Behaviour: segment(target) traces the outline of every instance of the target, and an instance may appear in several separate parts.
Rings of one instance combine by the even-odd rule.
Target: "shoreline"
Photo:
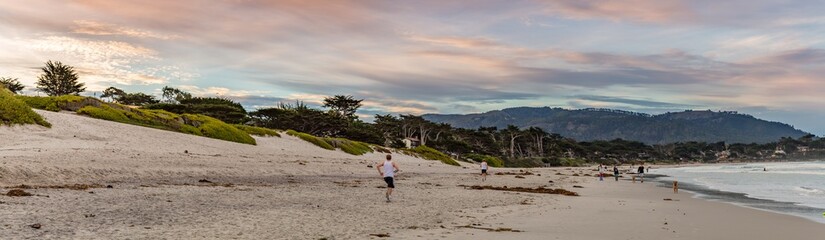
[[[695,183],[679,181],[679,190],[692,193],[697,198],[709,201],[713,201],[730,204],[735,206],[774,213],[799,217],[816,223],[825,224],[825,216],[819,214],[825,213],[825,209],[803,205],[794,202],[782,201],[752,197],[745,193],[734,192],[715,189]],[[662,188],[671,189],[672,180],[666,180],[663,178],[672,178],[672,175],[658,174],[650,174],[656,177],[653,180],[661,184],[657,185]]]
[[[670,188],[661,187],[659,180],[642,183],[633,183],[626,179],[615,182],[612,178],[600,183],[595,177],[590,177],[581,184],[584,188],[578,189],[582,197],[558,198],[553,205],[526,207],[520,206],[502,206],[493,217],[487,219],[487,228],[510,228],[523,232],[491,232],[474,229],[457,229],[449,231],[416,230],[399,232],[400,239],[432,238],[437,237],[452,239],[505,239],[509,238],[528,239],[687,239],[820,239],[825,233],[822,223],[804,217],[742,206],[730,203],[701,198],[695,193],[691,191],[673,194]]]

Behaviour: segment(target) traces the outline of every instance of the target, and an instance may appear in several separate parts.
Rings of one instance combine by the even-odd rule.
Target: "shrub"
[[[19,124],[36,124],[47,127],[51,127],[51,124],[46,121],[29,107],[26,103],[14,97],[11,91],[4,88],[0,88],[0,124],[10,125]]]
[[[106,103],[96,98],[68,95],[53,97],[39,97],[17,96],[31,107],[53,111],[68,110],[94,118],[178,132],[235,142],[255,145],[256,141],[248,133],[217,119],[197,114],[185,114],[181,115],[158,109],[136,109],[113,103]]]
[[[124,123],[134,123],[131,119],[124,114],[124,111],[119,111],[105,105],[100,107],[88,106],[82,108],[77,111],[77,113],[89,116],[93,118],[119,122]]]
[[[255,139],[245,132],[217,119],[202,115],[188,114],[183,114],[182,117],[187,124],[197,127],[203,135],[207,137],[248,144],[255,145],[256,143]]]
[[[345,152],[349,154],[356,155],[362,155],[374,151],[372,147],[369,144],[357,141],[355,141],[343,138],[317,137],[309,134],[298,132],[294,130],[288,130],[286,133],[291,136],[295,136],[322,148],[330,150],[340,149]]]
[[[288,130],[287,133],[288,135],[297,137],[303,140],[311,143],[322,148],[330,150],[334,150],[335,148],[323,139],[309,134],[299,132],[292,130]]]
[[[465,154],[464,157],[468,159],[470,159],[476,162],[481,162],[485,160],[486,160],[489,166],[494,167],[503,167],[504,165],[504,161],[499,158],[494,156],[479,154],[469,153],[471,154]]]
[[[411,153],[420,157],[424,159],[431,160],[437,160],[449,165],[459,166],[460,164],[453,159],[449,156],[439,151],[429,147],[421,145],[415,148],[405,150],[406,152]]]
[[[84,101],[85,97],[73,95],[69,95],[49,97],[23,96],[15,96],[24,102],[32,108],[33,108],[57,112],[63,109],[67,108],[70,103],[79,103]],[[76,111],[77,109],[71,110]]]
[[[339,138],[324,138],[325,141],[334,147],[339,148],[343,151],[350,154],[355,155],[362,155],[373,151],[369,144],[363,143],[364,142],[355,141],[347,139]]]
[[[278,132],[278,131],[266,128],[252,126],[236,124],[235,123],[234,127],[246,132],[251,135],[266,137],[274,136],[277,137],[281,137],[281,136]]]

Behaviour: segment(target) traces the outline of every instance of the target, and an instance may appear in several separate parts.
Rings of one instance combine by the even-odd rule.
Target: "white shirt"
[[[488,164],[486,162],[482,162],[481,165],[481,169],[483,170],[487,170],[488,168]]]
[[[394,177],[394,168],[391,161],[385,161],[383,164],[383,176],[386,177]]]

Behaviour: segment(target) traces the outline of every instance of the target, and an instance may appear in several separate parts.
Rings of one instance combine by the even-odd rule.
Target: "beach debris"
[[[581,176],[577,173],[574,173],[570,176]]]
[[[558,172],[554,175],[565,175],[563,173],[559,172]]]
[[[213,182],[206,179],[201,179],[197,181],[200,183],[211,183]]]
[[[524,179],[525,177],[520,175],[516,175],[515,178],[517,178]]]
[[[579,185],[573,185],[573,188],[585,188]]]
[[[189,151],[187,150],[184,151],[185,154],[189,154]]]
[[[106,188],[112,189],[114,187],[111,185],[107,185]]]
[[[97,184],[68,184],[64,185],[54,185],[40,186],[24,185],[20,185],[11,187],[11,188],[26,189],[38,189],[42,188],[55,189],[60,189],[83,190],[87,190],[91,188],[101,188],[104,186]]]
[[[460,186],[474,190],[496,190],[500,191],[523,192],[531,193],[554,194],[558,194],[568,196],[579,196],[578,193],[559,188],[555,189],[540,187],[534,188],[516,187],[512,187],[508,188],[507,186],[500,187],[488,186],[490,185],[485,186],[481,186],[477,185],[472,186],[458,185]]]
[[[94,214],[84,214],[84,217],[87,218],[91,218],[97,216]]]
[[[551,180],[547,181],[550,183],[554,183],[555,182]]]
[[[669,198],[665,198],[662,200],[667,201],[673,201],[673,199]]]
[[[522,175],[520,176],[529,175],[535,175],[532,172],[520,170],[520,172],[498,172],[494,174],[497,175]]]
[[[13,189],[9,191],[8,191],[6,195],[12,197],[20,197],[33,196],[33,194],[27,192],[21,189]]]
[[[377,234],[370,234],[370,236],[382,238],[390,237],[391,236],[387,233],[379,233]]]
[[[456,226],[459,228],[468,228],[473,229],[486,230],[490,232],[523,232],[523,231],[510,228],[498,227],[500,228],[490,228],[477,226],[469,225],[465,225],[463,226]]]
[[[35,229],[39,229],[43,226],[41,224],[37,223],[30,225],[30,227]]]

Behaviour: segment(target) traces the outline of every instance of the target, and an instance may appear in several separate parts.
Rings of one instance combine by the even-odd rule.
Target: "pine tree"
[[[73,66],[65,65],[58,61],[53,62],[51,61],[46,62],[46,66],[41,68],[44,73],[38,77],[37,85],[37,89],[51,96],[71,95],[69,94],[77,95],[85,90],[85,84],[78,82],[78,76]]]

